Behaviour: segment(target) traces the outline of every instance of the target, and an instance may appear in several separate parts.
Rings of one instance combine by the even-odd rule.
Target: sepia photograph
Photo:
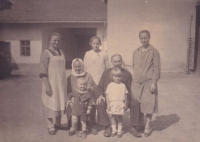
[[[140,142],[199,142],[200,136],[200,86],[200,0],[0,0],[0,142],[107,142],[125,142],[129,141]]]

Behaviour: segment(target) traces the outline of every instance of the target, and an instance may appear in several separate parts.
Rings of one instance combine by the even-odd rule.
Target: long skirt
[[[157,90],[153,93],[151,93],[150,89],[151,83],[147,82],[148,83],[140,83],[132,82],[132,84],[131,88],[133,97],[140,102],[140,109],[142,113],[150,114],[155,113],[159,112],[158,111],[158,90]]]

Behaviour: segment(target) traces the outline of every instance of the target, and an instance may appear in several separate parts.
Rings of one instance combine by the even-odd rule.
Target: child
[[[80,118],[81,119],[82,131],[79,136],[81,136],[83,139],[87,137],[86,132],[86,125],[87,115],[89,115],[91,111],[92,107],[92,96],[87,90],[87,81],[85,80],[86,79],[81,77],[77,79],[77,85],[78,89],[72,91],[68,96],[68,101],[67,105],[70,105],[68,104],[72,103],[72,125],[68,134],[71,136],[75,134],[75,131],[77,127],[78,118]],[[73,101],[71,101],[71,100],[73,96]]]
[[[85,53],[84,59],[84,63],[85,71],[89,73],[93,78],[94,81],[96,85],[98,84],[100,79],[102,75],[104,70],[109,68],[109,63],[107,53],[99,49],[99,48],[101,45],[101,39],[99,37],[95,36],[94,36],[90,39],[90,43],[89,43],[92,48],[93,49]]]
[[[127,110],[127,96],[128,92],[125,85],[121,82],[122,75],[123,75],[120,69],[113,68],[110,73],[111,79],[112,77],[113,82],[109,83],[108,87],[107,88],[106,92],[107,98],[106,96],[107,104],[107,108],[108,114],[111,114],[111,122],[112,132],[111,136],[114,137],[116,134],[117,132],[117,136],[118,138],[122,137],[122,117],[124,113],[125,110]],[[118,132],[116,129],[118,123]]]

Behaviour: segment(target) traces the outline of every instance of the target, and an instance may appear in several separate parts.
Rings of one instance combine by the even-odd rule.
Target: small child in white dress
[[[108,114],[111,114],[111,122],[112,132],[111,136],[113,137],[117,134],[118,139],[119,138],[122,137],[122,117],[124,113],[127,109],[127,96],[128,92],[125,85],[121,82],[122,77],[123,75],[120,69],[113,68],[110,73],[111,79],[112,77],[113,82],[109,83],[106,92],[107,110]],[[118,129],[118,130],[116,129],[117,127]]]

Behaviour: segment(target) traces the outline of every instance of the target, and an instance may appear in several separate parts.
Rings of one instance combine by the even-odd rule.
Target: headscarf
[[[83,61],[79,58],[77,58],[73,60],[72,63],[72,70],[71,74],[74,76],[78,77],[86,75],[85,74],[84,65]],[[74,68],[74,63],[77,61],[79,61],[81,65],[81,69],[80,74],[77,74]]]

